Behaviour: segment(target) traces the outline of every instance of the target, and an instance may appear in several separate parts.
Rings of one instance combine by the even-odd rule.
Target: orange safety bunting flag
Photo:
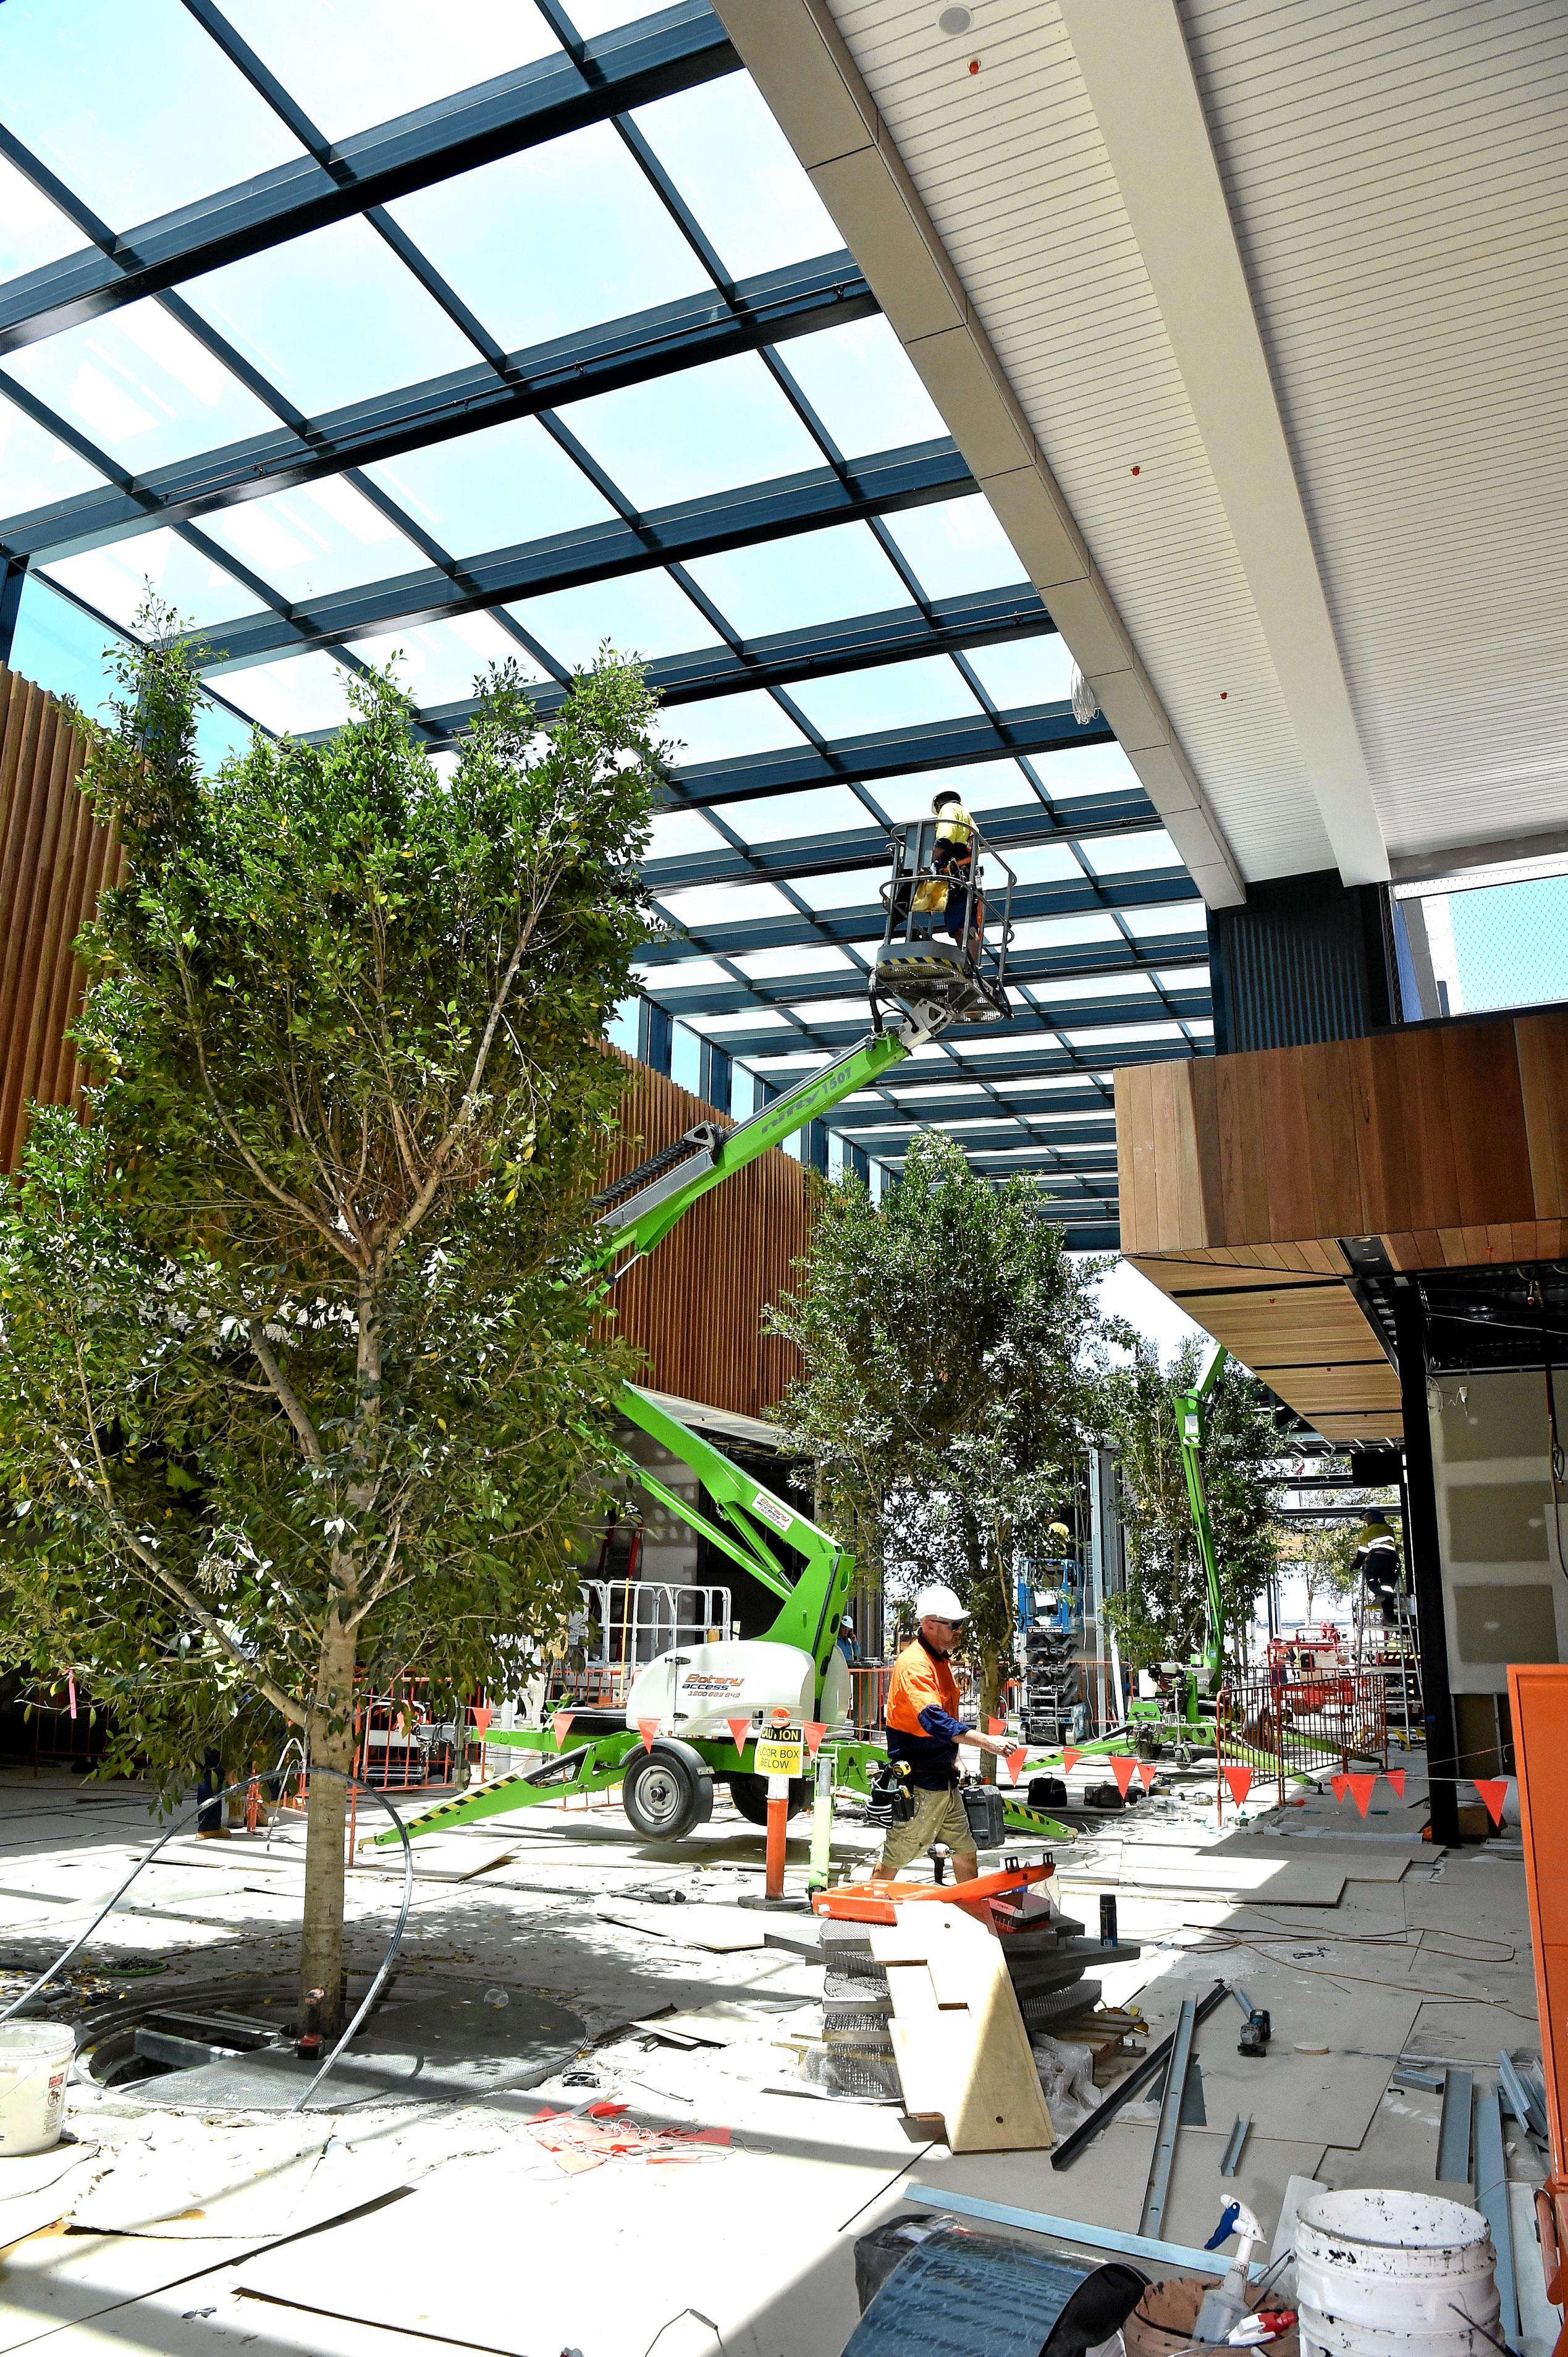
[[[1398,1796],[1403,1800],[1406,1772],[1404,1769],[1386,1771],[1387,1780],[1394,1789]]]
[[[801,1723],[807,1754],[814,1759],[827,1731],[827,1723],[807,1720]]]
[[[638,1721],[639,1731],[645,1749],[650,1749],[653,1740],[657,1738],[660,1727],[660,1721],[656,1718],[642,1718]]]
[[[1019,1781],[1027,1758],[1027,1745],[1019,1745],[1006,1753],[1006,1762],[1012,1781],[1015,1784]]]
[[[999,1737],[1006,1731],[1006,1723],[1004,1717],[989,1717],[986,1722],[986,1733],[993,1737]]]
[[[552,1729],[554,1747],[557,1751],[564,1749],[565,1738],[573,1722],[575,1713],[564,1711],[553,1715],[552,1721]]]
[[[1375,1773],[1359,1772],[1349,1774],[1347,1779],[1348,1787],[1358,1806],[1360,1814],[1365,1819],[1377,1778]]]
[[[1062,1755],[1064,1773],[1070,1773],[1081,1756],[1080,1750],[1070,1747],[1064,1747]]]
[[[1157,1772],[1157,1765],[1154,1762],[1140,1760],[1135,1763],[1138,1774],[1145,1792],[1151,1790]]]
[[[725,1720],[734,1742],[737,1750],[743,1751],[750,1731],[751,1723],[749,1717],[736,1717]]]
[[[1507,1780],[1487,1780],[1472,1779],[1476,1789],[1484,1803],[1494,1825],[1500,1826],[1508,1790]]]
[[[493,1707],[487,1703],[475,1706],[473,1712],[473,1725],[478,1740],[482,1743],[495,1714]]]
[[[1253,1769],[1248,1764],[1224,1766],[1223,1774],[1235,1805],[1240,1806],[1247,1798],[1253,1777]]]
[[[1136,1769],[1136,1761],[1129,1755],[1111,1755],[1110,1764],[1121,1794],[1125,1797]]]
[[[1340,1773],[1332,1777],[1330,1781],[1331,1788],[1338,1803],[1342,1804],[1349,1787],[1349,1778],[1348,1774]]]

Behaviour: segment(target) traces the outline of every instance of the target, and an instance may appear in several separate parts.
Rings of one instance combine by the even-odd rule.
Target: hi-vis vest
[[[958,850],[967,852],[972,848],[976,822],[961,804],[946,804],[939,820],[936,830],[936,841],[950,843]]]

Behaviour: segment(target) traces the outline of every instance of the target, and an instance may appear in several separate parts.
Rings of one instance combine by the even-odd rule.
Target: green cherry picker
[[[835,1539],[737,1467],[637,1385],[624,1385],[618,1404],[624,1416],[696,1475],[704,1502],[695,1507],[627,1454],[621,1462],[639,1486],[779,1599],[777,1617],[762,1636],[692,1644],[657,1657],[636,1674],[621,1708],[574,1708],[564,1749],[549,1724],[488,1732],[487,1741],[544,1756],[407,1819],[413,1836],[619,1784],[625,1813],[646,1838],[676,1841],[709,1819],[719,1782],[748,1820],[766,1824],[768,1779],[757,1767],[757,1745],[780,1719],[824,1726],[835,1785],[866,1792],[886,1751],[850,1734],[850,1677],[835,1639],[853,1578],[854,1558]],[[701,1123],[595,1200],[600,1214],[591,1265],[612,1284],[655,1247],[702,1197],[952,1027],[1006,1019],[1013,870],[976,832],[967,863],[941,865],[934,819],[893,833],[893,874],[883,888],[886,922],[870,986],[871,1030],[857,1045],[732,1128]],[[1004,1816],[1010,1830],[1069,1842],[1070,1828],[1010,1800]],[[805,1775],[790,1781],[790,1809],[806,1803]]]

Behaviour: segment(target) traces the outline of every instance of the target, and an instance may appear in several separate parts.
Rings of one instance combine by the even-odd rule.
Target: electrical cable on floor
[[[130,1871],[88,1924],[45,1972],[0,2011],[0,2024],[9,2019],[52,1982],[85,1944],[145,1867],[152,1863],[174,1836],[229,1797],[296,1772],[297,1764],[289,1760],[290,1744],[274,1769],[246,1777],[199,1801],[194,1809],[177,1820]],[[404,1823],[385,1795],[368,1785],[364,1789],[390,1815],[402,1841],[404,1857],[404,1883],[402,1904],[392,1937],[360,2007],[302,2094],[288,2107],[291,2114],[303,2110],[318,2085],[334,2068],[370,2010],[384,1982],[401,1944],[412,1906],[413,1874],[412,1845]],[[310,1774],[339,1777],[346,1784],[353,1781],[347,1771],[318,1764],[308,1770]]]

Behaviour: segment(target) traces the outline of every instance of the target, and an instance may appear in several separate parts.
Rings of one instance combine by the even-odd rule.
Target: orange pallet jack
[[[1536,2194],[1536,2210],[1546,2278],[1546,2298],[1554,2306],[1568,2304],[1568,2157],[1563,2137],[1568,2120],[1568,1798],[1561,1770],[1568,1754],[1568,1665],[1510,1665],[1508,1674],[1519,1799],[1531,1929],[1551,2158],[1550,2176]],[[1568,2357],[1567,2322],[1554,2345],[1553,2357]]]

